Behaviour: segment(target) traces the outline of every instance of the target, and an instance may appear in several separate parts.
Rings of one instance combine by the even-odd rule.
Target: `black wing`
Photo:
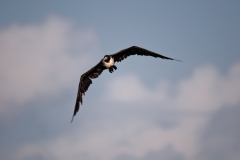
[[[178,61],[180,60],[173,59],[156,53],[136,46],[131,46],[133,47],[130,47],[126,49],[120,51],[114,54],[110,55],[110,56],[114,57],[114,61],[116,62],[120,62],[121,61],[129,56],[133,55],[150,56],[157,58],[167,59],[170,60],[174,60]]]
[[[83,96],[88,89],[90,85],[91,83],[92,85],[92,80],[90,80],[96,78],[104,71],[102,70],[107,69],[102,65],[102,61],[100,61],[97,65],[93,67],[88,71],[81,76],[79,84],[77,96],[76,101],[75,107],[73,115],[71,122],[73,121],[73,117],[75,116],[78,111],[80,107],[80,102],[82,105],[82,94]]]

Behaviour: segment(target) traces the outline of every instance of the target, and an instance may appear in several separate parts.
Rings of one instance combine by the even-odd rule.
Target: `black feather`
[[[78,90],[75,107],[73,115],[71,122],[72,122],[74,117],[79,110],[80,108],[80,104],[82,104],[82,97],[88,89],[91,84],[92,84],[92,80],[91,79],[97,78],[103,71],[107,67],[104,67],[102,60],[97,64],[97,65],[93,67],[88,71],[81,76],[79,84]],[[126,49],[120,51],[114,54],[106,56],[109,58],[104,61],[108,62],[110,60],[110,56],[114,58],[114,62],[121,62],[121,61],[129,56],[133,55],[150,56],[157,58],[160,58],[170,60],[174,60],[178,61],[180,60],[173,59],[156,53],[136,46],[133,46]],[[109,71],[112,73],[115,68],[116,71],[117,67],[115,65],[111,68],[109,68]]]

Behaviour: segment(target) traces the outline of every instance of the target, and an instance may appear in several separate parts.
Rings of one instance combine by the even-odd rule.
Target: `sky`
[[[240,2],[235,0],[225,1],[220,0],[204,1],[153,1],[134,0],[112,1],[71,1],[54,0],[31,1],[1,0],[0,5],[0,160],[63,160],[67,159],[100,160],[204,160],[223,160],[227,159],[240,160],[240,46]],[[100,61],[105,55],[114,53],[134,45],[139,46],[171,58],[178,59],[182,62],[159,59],[151,57],[133,56],[129,57],[120,63],[116,63],[117,69],[114,73],[110,73],[106,70],[95,80],[83,97],[83,104],[74,119],[73,123],[70,123],[74,109],[80,76]]]

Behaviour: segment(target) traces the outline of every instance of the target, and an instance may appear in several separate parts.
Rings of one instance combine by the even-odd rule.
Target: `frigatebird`
[[[71,122],[72,122],[74,117],[79,110],[80,106],[80,102],[82,105],[82,97],[88,89],[90,85],[91,83],[92,85],[92,80],[90,80],[96,78],[104,71],[102,70],[108,69],[110,73],[111,73],[118,68],[115,66],[115,62],[121,62],[121,61],[129,56],[133,55],[150,56],[157,58],[161,58],[163,59],[181,61],[161,55],[143,48],[137,46],[133,46],[126,49],[120,51],[114,54],[109,55],[105,55],[103,59],[96,65],[93,67],[88,71],[82,75],[81,74],[78,90],[75,107],[73,115]]]

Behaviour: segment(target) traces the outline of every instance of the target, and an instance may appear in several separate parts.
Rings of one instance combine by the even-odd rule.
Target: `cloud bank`
[[[226,73],[222,73],[218,68],[212,65],[203,66],[195,69],[191,75],[175,83],[160,80],[156,83],[154,88],[150,88],[141,81],[141,75],[119,75],[112,79],[107,79],[101,97],[90,102],[92,109],[90,114],[86,109],[80,111],[85,120],[75,123],[69,127],[57,118],[67,113],[64,107],[57,106],[58,103],[44,103],[46,108],[52,108],[56,117],[52,117],[52,112],[34,119],[29,114],[34,113],[38,115],[40,107],[29,112],[24,104],[30,102],[36,105],[39,99],[49,99],[53,101],[60,101],[61,95],[67,90],[76,89],[80,74],[88,69],[94,53],[98,53],[98,42],[97,35],[93,28],[79,28],[72,22],[55,16],[51,16],[40,24],[12,25],[4,29],[0,29],[0,98],[1,104],[0,108],[1,120],[6,119],[21,112],[27,113],[22,118],[29,123],[16,122],[9,126],[1,121],[1,137],[9,138],[9,140],[1,140],[6,146],[1,145],[1,149],[8,148],[0,153],[9,159],[56,159],[61,160],[70,159],[74,160],[81,159],[91,160],[152,159],[173,160],[210,159],[214,160],[225,159],[239,159],[240,141],[234,141],[240,139],[238,125],[240,114],[239,108],[240,104],[240,62],[232,66]],[[26,141],[18,141],[14,144],[15,137],[10,137],[6,133],[20,138],[24,137]],[[45,134],[40,136],[32,130],[33,126],[36,128],[41,127],[38,131]],[[43,114],[49,111],[44,109]],[[50,105],[56,105],[55,108]]]
[[[144,85],[138,76],[128,75],[118,77],[108,83],[106,92],[102,99],[103,103],[98,105],[109,103],[114,103],[116,108],[127,108],[130,102],[136,111],[138,107],[143,109],[145,116],[137,115],[136,112],[126,116],[126,110],[122,109],[118,110],[118,116],[110,118],[106,117],[95,120],[89,121],[84,123],[85,128],[78,128],[73,132],[60,135],[53,139],[49,139],[45,141],[26,144],[18,151],[17,157],[24,159],[39,156],[44,159],[77,159],[81,158],[86,159],[114,159],[118,160],[125,159],[144,159],[148,157],[155,159],[185,159],[187,160],[200,158],[206,153],[206,149],[213,149],[211,143],[215,144],[214,141],[205,142],[204,136],[211,136],[206,133],[216,124],[213,122],[215,118],[214,114],[226,107],[230,110],[234,106],[240,105],[239,101],[240,97],[239,87],[240,77],[240,62],[230,68],[227,73],[222,73],[215,67],[210,65],[201,67],[195,70],[190,77],[185,78],[174,85],[164,82],[159,82],[156,88],[150,88]],[[158,125],[155,121],[162,121],[160,112],[166,113],[166,117],[176,123],[173,127],[165,128]],[[222,148],[226,153],[235,153],[231,155],[227,154],[228,158],[239,158],[238,152],[230,152],[232,145],[226,145],[230,147],[220,148],[217,153],[221,153]],[[228,130],[226,124],[222,129],[224,139],[228,139],[230,135],[224,134],[224,129]],[[229,141],[220,141],[217,146],[224,146]],[[216,156],[211,158],[209,152],[207,159],[216,159]],[[115,109],[106,108],[113,113]],[[233,134],[235,138],[239,138],[238,134]],[[224,118],[231,118],[231,113]],[[147,110],[154,111],[158,113],[151,113]],[[221,119],[216,123],[221,125]],[[240,115],[237,111],[235,118]],[[106,110],[103,107],[102,112],[106,112]],[[108,102],[104,101],[108,98]],[[147,101],[147,103],[142,102]]]
[[[17,25],[12,25],[5,29],[0,29],[0,89],[1,87],[0,96],[1,106],[0,108],[1,114],[9,113],[10,110],[19,108],[20,107],[9,108],[8,104],[23,105],[28,102],[42,96],[49,97],[57,96],[62,90],[72,88],[75,81],[79,79],[79,74],[83,72],[93,53],[98,52],[98,44],[97,35],[93,28],[85,28],[81,29],[77,28],[73,21],[62,19],[56,16],[49,16],[45,21],[39,24]]]
[[[149,102],[147,103],[157,102],[169,107],[189,111],[201,111],[206,112],[213,111],[227,105],[233,106],[240,102],[240,84],[239,86],[240,78],[240,64],[236,64],[230,69],[228,73],[224,74],[220,72],[217,68],[211,65],[204,66],[195,70],[191,77],[186,78],[182,80],[176,85],[172,85],[167,82],[158,82],[155,88],[151,89],[144,85],[141,81],[139,77],[133,74],[120,77],[118,77],[114,80],[109,82],[107,90],[105,99],[111,100],[117,102],[133,102],[137,103],[142,102]]]

